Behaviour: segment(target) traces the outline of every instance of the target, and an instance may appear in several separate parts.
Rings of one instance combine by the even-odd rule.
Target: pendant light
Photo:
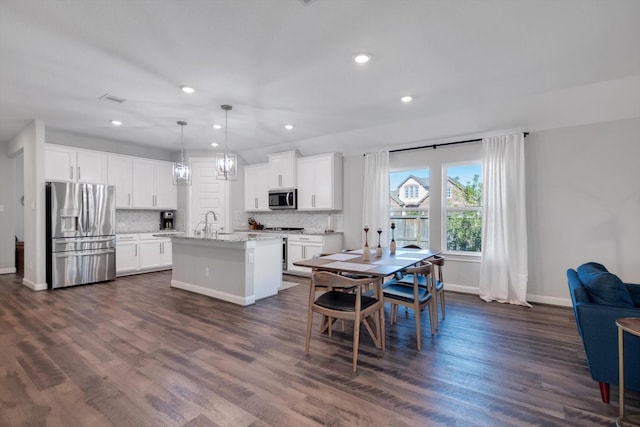
[[[177,121],[177,124],[181,126],[181,161],[173,163],[173,184],[180,186],[191,186],[192,169],[191,165],[185,162],[184,155],[183,129],[187,122],[183,121]]]
[[[237,155],[228,153],[228,111],[232,110],[232,105],[221,105],[221,109],[225,111],[225,153],[217,153],[216,158],[216,178],[220,180],[237,180]]]

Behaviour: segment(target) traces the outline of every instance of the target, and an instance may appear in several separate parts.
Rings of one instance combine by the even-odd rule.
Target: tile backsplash
[[[130,210],[116,210],[116,233],[128,233],[149,232],[158,231],[160,226],[160,211],[156,210]],[[176,224],[180,224],[178,221],[178,212],[176,211],[175,217]]]
[[[329,229],[336,231],[343,231],[343,213],[329,213],[307,212],[296,211],[290,212],[257,212],[249,213],[242,211],[236,211],[233,215],[233,228],[236,230],[243,230],[248,228],[248,218],[250,217],[267,227],[301,227],[310,232],[323,232]]]

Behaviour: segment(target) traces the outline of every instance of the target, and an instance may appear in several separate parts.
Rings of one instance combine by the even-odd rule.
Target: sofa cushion
[[[625,285],[616,275],[609,273],[603,265],[591,262],[582,265],[577,269],[577,273],[580,279],[587,291],[592,302],[599,304],[611,305],[622,307],[633,308],[634,304],[629,291]]]

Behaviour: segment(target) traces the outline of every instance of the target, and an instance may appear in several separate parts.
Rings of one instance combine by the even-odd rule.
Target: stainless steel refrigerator
[[[115,241],[115,186],[60,182],[46,182],[47,278],[49,289],[106,281],[115,279],[116,246]]]

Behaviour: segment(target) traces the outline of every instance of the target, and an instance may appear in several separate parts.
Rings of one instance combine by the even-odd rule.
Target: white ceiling
[[[356,152],[514,130],[527,131],[640,116],[640,0],[480,0],[304,0],[0,0],[0,143],[11,139],[29,119],[43,119],[48,129],[151,146],[162,149],[179,150],[180,130],[176,120],[185,120],[184,140],[187,149],[209,149],[212,141],[224,142],[224,131],[214,131],[210,124],[225,122],[221,104],[234,106],[229,115],[229,145],[251,163],[265,160],[268,153],[297,147],[304,155],[327,151]],[[373,60],[364,67],[354,63],[351,56],[360,50],[373,53]],[[126,99],[122,105],[98,100],[105,92]],[[193,85],[197,92],[189,96],[178,89],[183,84]],[[402,104],[398,99],[408,93],[415,97],[411,104]],[[111,126],[110,119],[123,120],[123,127]],[[284,129],[286,122],[296,126],[292,132]]]

